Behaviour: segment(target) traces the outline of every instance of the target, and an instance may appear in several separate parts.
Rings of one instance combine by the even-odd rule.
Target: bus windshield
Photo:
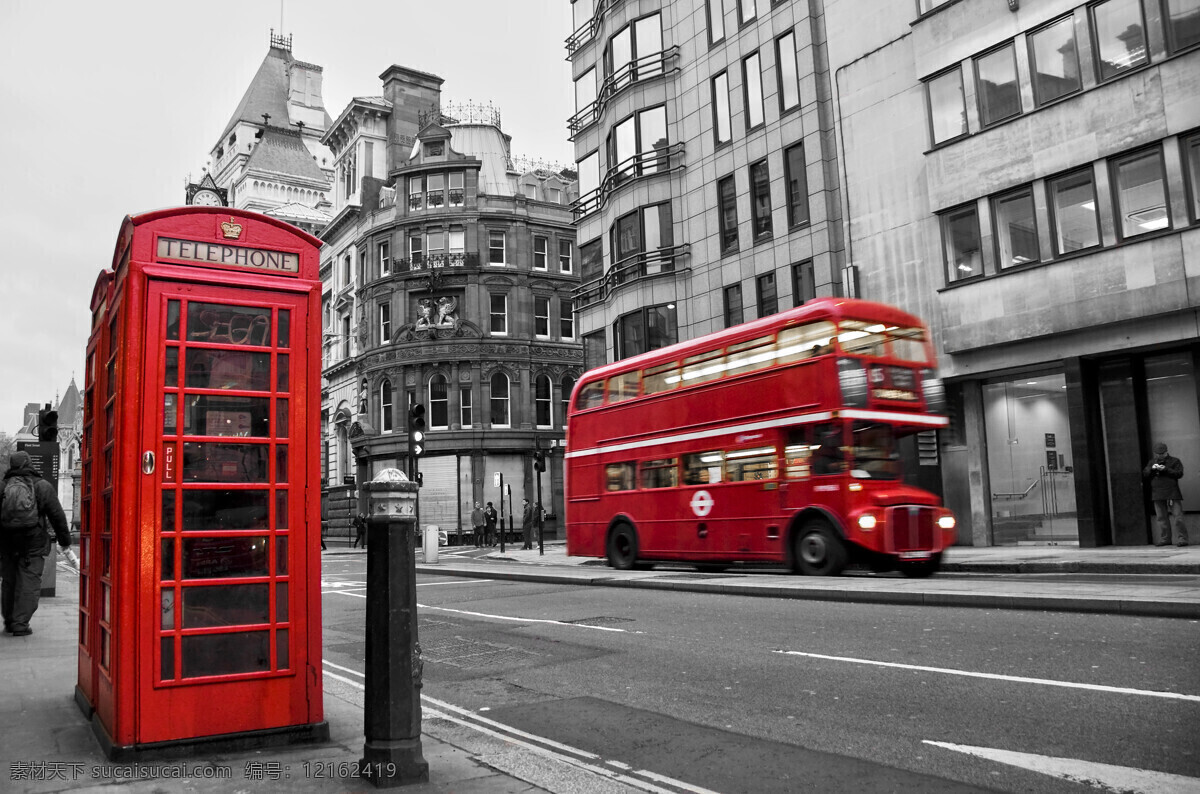
[[[902,467],[894,428],[885,424],[857,422],[852,425],[852,445],[849,450],[849,460],[851,475],[858,478],[871,479],[898,480],[902,475]]]
[[[844,320],[839,323],[838,341],[843,352],[876,357],[886,356],[913,362],[923,363],[928,362],[924,329],[917,327],[900,327],[854,320]]]

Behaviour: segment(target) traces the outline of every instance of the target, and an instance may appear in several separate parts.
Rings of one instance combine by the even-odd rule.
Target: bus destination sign
[[[292,252],[236,246],[206,242],[159,237],[157,243],[157,257],[161,258],[239,267],[257,270],[295,274],[299,272],[299,254]]]

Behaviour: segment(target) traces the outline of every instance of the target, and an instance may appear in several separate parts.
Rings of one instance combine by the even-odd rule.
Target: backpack
[[[3,490],[3,499],[0,505],[0,527],[7,529],[22,529],[37,526],[40,520],[33,479],[27,476],[18,476],[7,479]]]

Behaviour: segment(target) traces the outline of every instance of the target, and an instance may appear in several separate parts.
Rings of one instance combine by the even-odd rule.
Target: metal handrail
[[[580,46],[594,36],[599,27],[605,13],[608,8],[617,4],[621,0],[597,0],[592,17],[571,34],[565,41],[569,59]]]
[[[573,292],[578,308],[583,308],[606,300],[617,287],[627,283],[631,283],[646,277],[674,271],[676,259],[686,256],[690,253],[690,244],[684,243],[673,246],[660,248],[647,252],[640,252],[614,263],[604,274],[577,287]],[[661,269],[654,273],[647,272],[649,267],[655,264],[662,264]]]
[[[675,143],[654,151],[637,153],[609,169],[598,188],[580,196],[571,206],[576,219],[599,209],[607,202],[609,196],[620,186],[639,179],[660,174],[669,173],[682,168],[682,164],[671,165],[672,158],[684,151],[684,143]],[[659,166],[655,170],[647,172],[643,170],[645,165],[653,161]]]
[[[1032,481],[1029,487],[1024,492],[1006,493],[999,493],[993,492],[992,497],[994,499],[1006,498],[1019,499],[1024,499],[1032,490],[1036,486],[1040,483],[1040,479]]]
[[[575,134],[598,120],[612,99],[627,88],[645,80],[666,75],[678,71],[679,67],[668,69],[667,62],[679,53],[679,45],[674,46],[639,58],[624,65],[618,70],[607,77],[601,85],[596,99],[569,119],[567,123],[573,140]],[[641,74],[645,68],[656,65],[660,68],[651,74]]]

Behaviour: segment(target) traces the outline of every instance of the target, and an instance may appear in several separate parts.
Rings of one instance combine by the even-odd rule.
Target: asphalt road
[[[1200,624],[1189,620],[977,609],[897,607],[419,576],[419,635],[425,667],[423,695],[499,725],[661,776],[669,790],[730,792],[859,791],[1200,791]],[[324,560],[323,603],[327,660],[362,671],[365,600],[365,557],[330,557]]]

